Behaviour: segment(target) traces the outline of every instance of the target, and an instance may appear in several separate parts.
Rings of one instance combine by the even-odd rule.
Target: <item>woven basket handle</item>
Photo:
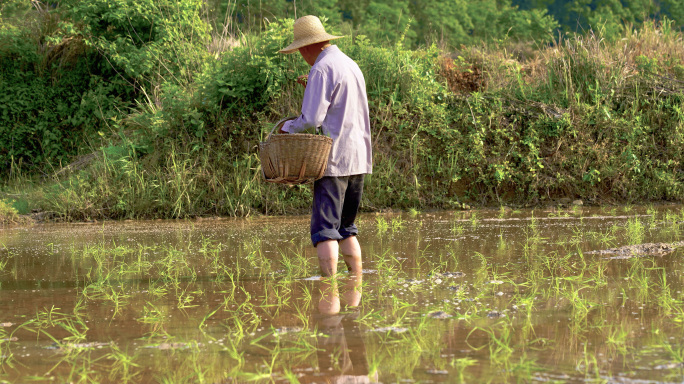
[[[276,123],[271,131],[268,135],[265,140],[268,140],[275,130],[280,127],[283,123],[287,121],[296,119],[299,116],[290,116],[283,119],[282,119]]]

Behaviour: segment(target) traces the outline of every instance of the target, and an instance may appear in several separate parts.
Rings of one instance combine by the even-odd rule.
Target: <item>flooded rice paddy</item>
[[[54,382],[61,383],[198,383],[273,382],[326,383],[550,382],[681,383],[684,379],[684,206],[584,208],[515,211],[502,210],[408,214],[364,214],[359,221],[364,262],[362,279],[342,273],[336,279],[320,280],[315,251],[309,246],[307,217],[43,225],[0,229],[0,383]],[[661,243],[628,249],[624,246]]]

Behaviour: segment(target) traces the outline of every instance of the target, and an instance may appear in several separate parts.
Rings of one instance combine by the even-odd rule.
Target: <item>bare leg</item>
[[[344,258],[345,263],[347,267],[351,274],[358,275],[362,274],[362,266],[361,249],[356,236],[351,236],[341,241],[340,240],[339,248]]]
[[[325,276],[334,276],[337,272],[337,264],[338,260],[339,246],[337,240],[327,240],[318,243],[316,248],[317,250],[317,254],[322,275]]]

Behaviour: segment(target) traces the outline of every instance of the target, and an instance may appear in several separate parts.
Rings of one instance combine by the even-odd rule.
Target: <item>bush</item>
[[[98,131],[105,130],[107,119],[118,115],[123,99],[129,98],[118,79],[107,80],[113,73],[100,72],[93,68],[99,59],[92,53],[86,53],[81,41],[77,39],[64,41],[58,47],[53,47],[49,54],[40,55],[41,46],[27,38],[25,29],[0,30],[0,39],[8,44],[0,46],[0,170],[0,174],[7,175],[14,165],[24,164],[32,171],[47,171],[53,166],[68,162],[71,156],[88,147],[83,145],[96,136]]]
[[[71,0],[61,2],[59,11],[64,17],[60,30],[64,36],[83,36],[85,44],[96,49],[131,80],[143,82],[142,86],[155,85],[164,80],[189,82],[200,67],[207,53],[205,48],[209,38],[209,26],[200,16],[203,4],[202,0],[92,0],[86,1]]]
[[[19,222],[20,220],[17,210],[4,200],[0,199],[0,225],[13,224]]]
[[[174,84],[189,84],[208,56],[206,49],[209,37],[209,27],[200,17],[203,2],[199,0],[167,1],[94,0],[90,1],[64,1],[56,5],[45,6],[35,2],[36,12],[27,12],[27,21],[15,20],[16,24],[0,28],[0,158],[0,174],[7,175],[12,168],[21,164],[33,172],[48,172],[66,163],[81,151],[91,151],[99,147],[100,139],[120,129],[118,123],[139,96],[151,94],[151,103],[158,102],[154,97],[161,86],[171,99],[180,96],[179,92],[173,95]],[[183,111],[180,125],[187,126],[191,134],[203,136],[203,126],[197,112]],[[180,120],[179,116],[164,117],[165,122]]]

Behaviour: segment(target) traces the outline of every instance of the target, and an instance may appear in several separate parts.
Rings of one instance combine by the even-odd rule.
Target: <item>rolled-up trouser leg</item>
[[[311,240],[314,247],[321,241],[332,240],[341,240],[358,234],[358,230],[354,222],[361,200],[364,175],[352,175],[354,176],[331,177],[324,177],[314,182],[314,195],[311,222]]]

